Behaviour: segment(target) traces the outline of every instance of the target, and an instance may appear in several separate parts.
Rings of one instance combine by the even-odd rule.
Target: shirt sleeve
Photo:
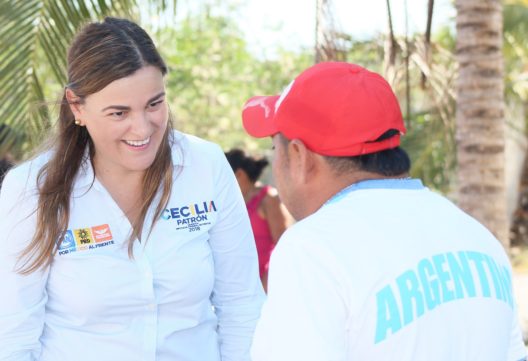
[[[48,270],[37,271],[27,275],[21,275],[15,271],[19,254],[31,240],[35,229],[35,214],[31,208],[34,207],[36,197],[28,195],[25,189],[27,178],[15,169],[6,175],[0,194],[0,277],[2,289],[2,295],[0,299],[0,360],[18,361],[35,360],[39,358],[41,346],[39,340],[43,329],[45,309],[47,298],[45,288]]]
[[[334,258],[322,248],[304,244],[298,233],[292,236],[295,225],[283,235],[271,258],[268,286],[268,299],[263,308],[261,318],[257,326],[251,352],[253,361],[289,361],[293,360],[314,361],[329,360],[338,361],[347,360],[346,332],[347,316],[346,300],[342,296],[339,280],[343,278]]]
[[[245,204],[234,175],[224,155],[220,152],[217,165],[218,169],[217,176],[215,180],[217,189],[215,202],[219,213],[217,222],[210,231],[210,242],[213,253],[215,272],[215,283],[212,296],[212,302],[219,321],[218,329],[222,361],[250,361],[249,351],[255,326],[259,317],[264,295],[258,272],[258,261],[254,239]]]

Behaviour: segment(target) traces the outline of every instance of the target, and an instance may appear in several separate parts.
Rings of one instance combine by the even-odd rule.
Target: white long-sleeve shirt
[[[173,150],[174,180],[171,197],[165,210],[155,226],[147,242],[135,242],[133,259],[128,256],[127,241],[132,229],[128,219],[94,175],[89,162],[82,167],[74,184],[67,235],[50,267],[26,276],[14,272],[17,255],[30,241],[35,231],[36,216],[34,212],[38,198],[35,185],[37,172],[47,159],[43,155],[12,170],[5,178],[0,197],[0,360],[67,360],[210,361],[249,360],[249,347],[264,295],[258,275],[257,255],[245,205],[232,171],[219,147],[192,136],[175,133],[177,140]],[[150,227],[146,225],[142,239],[146,239]],[[150,226],[151,212],[145,223]]]

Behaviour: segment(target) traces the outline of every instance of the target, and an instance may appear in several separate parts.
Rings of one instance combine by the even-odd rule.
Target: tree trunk
[[[426,29],[424,38],[425,50],[425,59],[428,66],[430,65],[431,54],[430,43],[432,25],[432,21],[434,5],[434,0],[428,0],[428,4],[427,19]],[[426,75],[422,71],[421,85],[423,89],[425,89],[426,79]]]
[[[390,73],[390,79],[392,80],[393,76],[394,68],[396,61],[396,47],[397,45],[394,34],[392,18],[390,0],[386,0],[386,4],[388,23],[388,29],[389,35],[385,42],[384,57],[384,72],[386,75]]]
[[[457,30],[456,55],[459,66],[459,76],[457,80],[457,109],[456,114],[457,130],[458,182],[458,202],[460,207],[476,218],[491,230],[506,248],[509,248],[508,226],[507,222],[504,169],[504,150],[505,144],[503,63],[502,48],[502,5],[500,0],[456,0],[457,17],[456,24]]]
[[[316,20],[315,57],[315,63],[317,63],[328,60],[328,55],[327,53],[328,49],[327,38],[328,26],[325,12],[325,8],[327,4],[327,0],[316,0]]]
[[[337,31],[334,19],[334,8],[332,0],[316,0],[316,15],[315,62],[317,63],[327,61],[345,61],[346,55],[339,43],[340,38],[345,35]]]

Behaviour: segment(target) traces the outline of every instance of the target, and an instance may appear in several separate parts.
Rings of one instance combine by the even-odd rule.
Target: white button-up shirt
[[[89,162],[82,167],[75,182],[71,202],[68,230],[51,266],[26,276],[14,272],[18,254],[30,241],[35,231],[37,195],[35,184],[38,171],[48,158],[43,155],[12,170],[5,179],[0,196],[0,278],[2,293],[0,300],[0,360],[109,360],[234,361],[249,360],[249,347],[263,297],[258,271],[257,255],[245,205],[232,171],[219,147],[194,137],[175,132],[176,144],[173,148],[174,180],[171,197],[166,208],[147,239],[154,206],[147,218],[142,243],[135,242],[133,258],[128,257],[127,241],[132,229],[128,219],[94,175]]]

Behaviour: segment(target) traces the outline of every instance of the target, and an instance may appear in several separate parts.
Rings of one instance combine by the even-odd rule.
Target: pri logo
[[[91,228],[96,243],[99,243],[109,241],[113,239],[110,229],[109,225],[107,224],[103,224],[105,225],[96,226]]]

